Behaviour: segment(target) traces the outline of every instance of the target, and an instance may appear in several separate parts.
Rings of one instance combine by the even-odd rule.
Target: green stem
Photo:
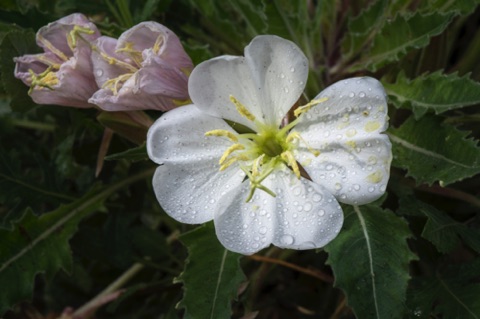
[[[56,127],[54,124],[35,122],[27,120],[13,119],[11,121],[13,125],[23,128],[39,130],[46,131],[54,131]]]

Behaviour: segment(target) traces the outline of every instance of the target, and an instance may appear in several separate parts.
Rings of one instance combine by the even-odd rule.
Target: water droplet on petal
[[[281,77],[282,79],[285,78],[285,74],[283,73],[281,73],[280,75],[280,79]]]
[[[267,232],[267,227],[265,226],[263,226],[259,228],[259,233],[263,235],[265,235]]]
[[[298,246],[299,249],[312,249],[316,247],[315,243],[311,242],[312,241],[309,241],[302,243],[299,245]]]
[[[359,95],[359,97],[363,98],[364,97],[367,95],[363,92],[360,92]]]
[[[350,92],[349,95],[350,99],[351,98],[355,97],[355,93],[354,92]]]
[[[322,199],[322,195],[321,195],[317,193],[316,193],[312,196],[312,200],[315,202],[320,202]]]
[[[325,211],[322,209],[320,210],[319,211],[319,216],[324,216],[325,215]]]
[[[295,72],[295,68],[293,67],[291,67],[290,70],[292,73]]]
[[[289,92],[289,89],[286,87],[284,87],[284,92],[287,93]]]
[[[280,240],[283,245],[292,245],[294,242],[294,237],[290,235],[283,235]]]

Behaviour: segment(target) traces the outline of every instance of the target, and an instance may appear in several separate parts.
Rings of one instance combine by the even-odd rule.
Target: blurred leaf
[[[403,72],[399,73],[396,83],[383,83],[394,105],[399,108],[403,106],[411,106],[417,119],[424,115],[428,110],[432,110],[437,114],[445,112],[449,110],[460,108],[471,105],[480,104],[480,83],[474,81],[466,76],[460,77],[456,74],[445,75],[439,71],[434,73],[422,75],[412,80],[407,79]]]
[[[183,273],[177,278],[177,282],[182,282],[184,285],[184,297],[178,306],[186,309],[185,318],[230,318],[231,314],[231,300],[235,298],[240,284],[245,278],[243,273],[239,265],[239,259],[241,255],[228,251],[221,245],[216,237],[213,223],[208,223],[194,230],[182,235],[180,239],[188,248],[189,256]]]
[[[453,1],[449,0],[430,0],[428,1],[422,1],[422,9],[427,12],[432,12],[432,11],[441,13],[445,13],[453,11],[458,11],[460,14],[465,15],[471,14],[476,8],[480,4],[480,0],[457,0]]]
[[[431,184],[438,181],[442,185],[446,185],[480,173],[480,148],[475,140],[467,138],[468,133],[460,131],[454,127],[441,123],[440,119],[433,116],[428,116],[416,121],[411,116],[399,129],[391,129],[388,134],[393,146],[393,165],[408,170],[407,176],[412,176],[416,180],[418,184],[425,183]]]
[[[52,278],[59,269],[69,270],[72,265],[70,249],[68,242],[75,232],[80,221],[93,212],[97,211],[102,206],[102,202],[105,197],[105,192],[99,194],[97,189],[68,205],[62,206],[54,211],[40,216],[35,216],[31,210],[27,210],[24,216],[15,226],[13,231],[4,230],[0,231],[0,282],[2,282],[2,292],[0,296],[0,315],[15,303],[31,297],[35,276],[40,273],[44,273],[48,280]]]
[[[329,255],[327,262],[332,267],[335,277],[335,285],[343,290],[346,295],[348,304],[352,308],[358,318],[403,318],[404,306],[406,295],[407,284],[409,280],[409,262],[416,258],[409,249],[406,239],[411,236],[406,222],[389,211],[385,211],[378,207],[370,205],[360,207],[354,206],[346,211],[344,226],[338,237],[325,247]]]
[[[478,282],[478,270],[480,266],[480,259],[477,258],[471,262],[464,264],[457,264],[449,265],[446,269],[438,270],[430,276],[418,278],[413,281],[413,289],[409,290],[408,306],[411,310],[412,317],[429,318],[469,318],[476,319],[480,318],[480,285]]]
[[[8,92],[11,98],[11,108],[18,111],[25,111],[30,109],[35,105],[27,93],[28,92],[28,88],[22,81],[15,78],[14,75],[15,64],[12,58],[28,54],[32,54],[38,52],[39,50],[35,43],[35,33],[29,30],[22,30],[16,26],[11,26],[11,31],[6,33],[0,46],[0,73],[1,83],[5,92]]]
[[[361,48],[370,44],[374,34],[376,34],[384,23],[387,17],[385,14],[388,6],[388,0],[378,0],[367,8],[361,11],[359,15],[349,20],[348,29],[342,43],[342,51],[344,56],[351,56],[358,52]]]
[[[465,243],[471,247],[475,251],[480,253],[480,233],[474,229],[467,226],[455,220],[445,213],[428,204],[415,199],[412,195],[401,199],[400,204],[399,213],[407,215],[423,216],[427,217],[427,221],[422,232],[422,236],[433,244],[434,244],[438,251],[442,253],[449,253],[459,245],[460,239],[464,239]]]
[[[443,32],[453,18],[453,13],[444,15],[436,13],[425,15],[418,13],[411,16],[403,16],[399,15],[391,22],[384,25],[380,33],[375,36],[372,47],[363,60],[357,64],[359,68],[364,68],[366,64],[368,70],[375,71],[385,65],[398,60],[407,54],[410,50],[421,48],[429,44],[430,38]]]
[[[148,155],[146,149],[146,145],[145,143],[137,147],[129,149],[123,152],[109,155],[105,157],[105,160],[120,160],[124,159],[133,162],[144,160],[148,160]]]

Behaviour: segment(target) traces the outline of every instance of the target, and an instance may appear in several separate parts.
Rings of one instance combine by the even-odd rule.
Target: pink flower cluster
[[[127,111],[153,109],[165,111],[189,102],[188,87],[188,77],[193,67],[192,61],[184,50],[178,38],[171,30],[156,22],[143,22],[126,31],[117,39],[101,35],[96,26],[83,15],[78,13],[64,17],[41,28],[36,35],[37,44],[43,49],[43,53],[26,55],[13,59],[16,63],[15,76],[31,87],[29,93],[34,101],[39,104],[52,104],[84,108],[97,106],[105,111]]]

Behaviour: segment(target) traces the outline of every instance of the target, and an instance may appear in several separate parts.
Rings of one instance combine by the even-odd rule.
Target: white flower
[[[149,131],[147,139],[147,148],[150,158],[159,165],[153,179],[153,186],[158,200],[165,211],[177,221],[193,224],[214,220],[217,236],[224,246],[230,250],[245,254],[251,254],[271,244],[284,248],[305,249],[322,247],[336,237],[343,223],[343,214],[339,202],[357,205],[368,203],[378,198],[385,192],[391,159],[391,144],[384,132],[387,127],[387,111],[386,96],[382,86],[377,80],[368,77],[354,78],[338,82],[327,88],[308,104],[296,109],[294,121],[282,126],[286,114],[302,95],[308,75],[308,60],[295,44],[275,36],[257,36],[245,49],[245,57],[223,56],[202,63],[193,70],[189,82],[189,93],[194,104],[169,111],[156,121]]]

